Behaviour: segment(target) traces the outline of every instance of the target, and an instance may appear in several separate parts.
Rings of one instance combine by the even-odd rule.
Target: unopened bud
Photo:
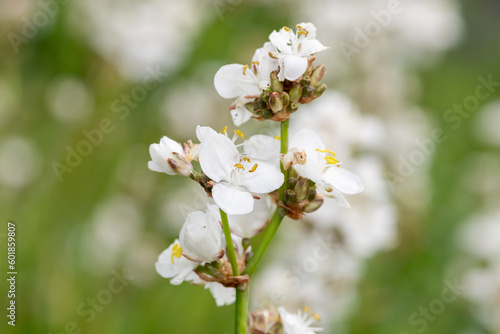
[[[299,176],[295,169],[291,168],[288,172],[288,180],[293,179],[297,180],[299,177]]]
[[[272,91],[277,92],[283,92],[283,82],[280,82],[278,78],[277,71],[272,71],[270,75],[270,80],[271,80],[270,84]]]
[[[324,201],[323,199],[319,198],[311,202],[310,202],[303,207],[302,211],[306,213],[311,213],[319,209],[322,205]]]
[[[326,66],[322,64],[315,68],[311,75],[310,85],[313,86],[317,86],[321,81],[326,74]]]
[[[182,154],[176,152],[172,152],[173,158],[169,158],[168,157],[167,162],[169,165],[177,174],[185,176],[189,176],[193,170],[193,167],[186,157]]]
[[[248,329],[251,334],[282,334],[283,330],[279,315],[266,310],[261,310],[250,313],[249,318]]]
[[[292,178],[291,179],[289,175],[287,182],[288,187],[286,188],[293,189],[294,189],[296,184],[297,184],[297,179]],[[290,171],[292,170],[291,168]]]
[[[309,194],[309,180],[305,178],[300,178],[297,182],[294,189],[295,189],[296,198],[297,202],[301,202],[307,198]]]
[[[258,111],[263,109],[267,109],[267,106],[265,102],[260,99],[256,99],[253,103],[253,107],[254,111]]]
[[[302,95],[302,89],[303,89],[301,85],[297,85],[293,87],[292,87],[289,92],[290,101],[294,103],[298,103],[299,100]]]
[[[288,105],[290,100],[289,96],[286,92],[282,92],[284,93],[281,93],[282,103],[283,101],[283,106],[287,106]]]
[[[322,84],[320,85],[315,87],[314,93],[314,97],[318,97],[322,95],[325,90],[326,90],[327,86],[326,84]]]
[[[292,112],[296,111],[298,108],[298,103],[292,102],[291,104],[290,102],[289,110]]]
[[[263,93],[260,94],[260,99],[265,102],[268,103],[269,101],[269,94]]]
[[[296,195],[294,191],[290,189],[287,189],[286,192],[285,197],[285,201],[289,203],[295,203],[296,201]]]
[[[262,109],[255,113],[265,119],[271,119],[274,115],[272,111],[273,110],[267,109]]]
[[[311,80],[309,76],[304,76],[300,82],[300,83],[302,86],[306,86],[310,85]]]
[[[302,92],[302,96],[305,97],[309,97],[313,96],[314,92],[314,87],[308,86],[304,86]]]
[[[277,92],[272,92],[269,98],[269,105],[271,109],[275,114],[283,109],[283,101],[279,93]]]
[[[314,201],[315,197],[316,199],[317,193],[316,189],[310,189],[309,195],[308,198],[309,201]]]

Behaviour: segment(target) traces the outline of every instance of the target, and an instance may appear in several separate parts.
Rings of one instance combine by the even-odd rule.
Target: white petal
[[[221,284],[217,282],[210,282],[205,284],[205,289],[209,289],[213,296],[216,302],[216,305],[219,306],[229,305],[234,303],[236,299],[236,293],[235,288],[226,287]]]
[[[257,68],[257,76],[260,82],[259,84],[261,87],[265,84],[269,85],[270,81],[270,76],[271,72],[278,69],[278,60],[274,59],[269,56],[269,52],[274,52],[276,51],[270,42],[265,43],[263,48],[257,49],[252,59],[252,63],[256,62],[258,63]]]
[[[240,162],[240,155],[234,143],[227,137],[221,134],[213,134],[205,137],[200,146],[199,163],[200,161],[201,168],[206,175],[216,182],[220,182],[222,180],[229,181],[231,178],[231,174],[234,169],[234,165]]]
[[[300,27],[308,32],[307,37],[309,39],[314,39],[316,36],[317,28],[311,23],[310,22],[306,23],[303,22],[296,25]]]
[[[217,183],[212,189],[212,196],[216,204],[225,212],[230,215],[246,214],[253,210],[254,202],[253,196],[248,192],[238,189],[238,187],[223,183]]]
[[[300,48],[299,55],[305,57],[312,55],[325,50],[329,49],[329,47],[324,46],[322,43],[315,39],[306,39],[300,43]]]
[[[156,271],[164,278],[171,278],[171,284],[176,285],[180,284],[184,281],[191,280],[194,268],[199,264],[194,262],[182,256],[180,258],[174,257],[172,259],[172,249],[175,244],[179,244],[179,240],[175,240],[170,246],[159,255],[158,260],[155,264]]]
[[[262,135],[255,135],[244,141],[244,152],[247,157],[253,159],[262,160],[272,162],[279,164],[280,145],[280,141],[270,136]]]
[[[249,67],[245,72],[243,69],[245,65],[236,64],[224,65],[219,69],[214,78],[214,85],[219,95],[225,98],[234,98],[243,95],[253,95],[260,94],[259,81]]]
[[[172,152],[183,153],[183,150],[181,145],[177,142],[165,136],[164,135],[161,139],[159,144],[162,151],[168,152]]]
[[[302,129],[295,134],[290,141],[289,146],[291,148],[296,147],[299,151],[304,150],[307,156],[307,161],[312,160],[316,165],[320,166],[326,163],[322,159],[324,158],[325,154],[317,151],[317,149],[323,150],[325,149],[325,145],[323,141],[319,135],[314,131],[308,127]]]
[[[250,111],[249,111],[243,106],[242,106],[235,109],[231,110],[231,115],[235,126],[239,126],[247,122],[253,115]]]
[[[292,44],[296,39],[294,33],[291,31],[293,30],[287,31],[283,27],[279,32],[273,31],[269,36],[270,41],[280,54],[292,54]]]
[[[347,194],[356,194],[361,192],[364,190],[364,186],[360,178],[355,174],[345,169],[337,167],[329,167],[323,175],[323,180],[332,185],[336,189],[341,192]]]
[[[284,75],[287,80],[293,81],[297,79],[304,74],[308,66],[308,62],[307,58],[296,56],[291,55],[289,56],[284,56],[283,65]]]
[[[260,200],[255,200],[254,204],[254,208],[252,212],[244,215],[229,215],[228,218],[231,232],[243,238],[250,238],[254,236],[258,233],[264,228],[274,206],[272,204],[269,196],[265,195],[262,195]]]
[[[252,161],[252,164],[256,163],[259,165],[253,173],[247,172],[241,177],[240,184],[242,186],[251,191],[249,192],[266,194],[271,192],[279,188],[283,184],[284,180],[284,176],[276,165],[268,162],[260,161]]]
[[[292,167],[297,171],[297,173],[301,176],[307,178],[318,184],[321,184],[322,180],[322,175],[319,168],[318,167],[314,161],[308,158],[305,164],[303,165],[297,164]]]
[[[222,229],[218,221],[211,215],[201,211],[196,211],[189,214],[181,230],[179,238],[183,254],[194,260],[201,262],[218,260],[221,256],[221,251],[224,247],[222,235]]]
[[[209,135],[218,134],[216,131],[209,127],[205,126],[200,126],[198,125],[196,129],[196,133],[197,137],[200,142],[203,142]]]

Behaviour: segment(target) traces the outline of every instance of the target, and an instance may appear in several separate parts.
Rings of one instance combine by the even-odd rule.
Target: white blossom
[[[311,23],[301,23],[297,25],[297,32],[295,33],[289,27],[284,27],[277,32],[275,31],[270,34],[269,39],[276,50],[272,55],[278,59],[280,70],[278,77],[280,81],[288,80],[293,81],[302,76],[307,69],[308,65],[308,57],[318,52],[329,49],[316,39],[316,27]]]
[[[212,189],[212,196],[216,204],[225,212],[230,215],[246,214],[252,211],[254,206],[254,199],[252,193],[259,194],[267,194],[279,188],[284,181],[284,177],[277,166],[267,162],[259,161],[253,161],[246,157],[242,157],[234,143],[228,137],[223,134],[219,134],[207,127],[197,127],[197,134],[198,138],[201,142],[199,159],[202,171],[216,183]]]
[[[192,260],[198,262],[210,262],[220,259],[224,254],[224,249],[225,247],[222,228],[219,222],[211,215],[201,211],[196,211],[189,214],[181,230],[179,238],[183,251],[183,255]]]
[[[284,334],[314,334],[318,332],[322,332],[324,328],[316,327],[309,326],[314,323],[317,319],[314,318],[318,316],[315,314],[311,315],[307,312],[302,312],[300,309],[297,314],[288,313],[284,307],[279,307],[278,310],[282,322]]]
[[[363,184],[359,177],[353,173],[340,167],[339,161],[334,158],[335,153],[325,148],[323,140],[310,128],[303,128],[291,139],[289,146],[291,149],[295,148],[300,151],[304,151],[306,155],[306,160],[304,164],[298,164],[293,166],[301,176],[308,178],[322,187],[328,194],[333,196],[337,200],[339,204],[345,207],[349,207],[348,203],[345,199],[342,194],[357,194],[364,190]]]
[[[236,293],[235,288],[226,287],[221,284],[217,282],[209,282],[205,284],[205,289],[209,289],[215,300],[217,306],[231,305],[235,302],[236,298]]]
[[[165,174],[174,175],[178,174],[180,175],[187,176],[191,174],[193,167],[185,154],[181,145],[175,141],[165,136],[161,139],[159,144],[151,144],[149,149],[152,160],[148,162],[148,168],[153,171],[167,173]]]

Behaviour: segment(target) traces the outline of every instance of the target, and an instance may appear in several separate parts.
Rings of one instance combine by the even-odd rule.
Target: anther
[[[245,135],[240,131],[242,130],[234,130],[234,133],[239,136],[244,140],[245,139]]]
[[[252,162],[250,161],[252,160],[247,157],[243,157],[243,160],[247,162]]]
[[[329,153],[333,156],[337,156],[335,155],[337,154],[332,151],[328,149],[323,150],[319,149],[316,149],[316,151],[323,153]]]
[[[251,168],[249,172],[251,173],[255,172],[256,168],[257,170],[258,165],[256,162],[252,168]]]
[[[242,170],[246,170],[245,169],[243,165],[238,163],[239,164],[235,164],[234,167],[236,167]]]
[[[225,135],[227,131],[228,127],[229,126],[224,126],[222,130],[222,134],[224,134]]]
[[[244,65],[243,68],[243,75],[246,75],[246,70],[248,69],[248,65]]]

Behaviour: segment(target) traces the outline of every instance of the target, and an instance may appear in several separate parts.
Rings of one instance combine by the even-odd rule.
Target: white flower
[[[216,183],[212,189],[212,196],[216,204],[225,212],[230,215],[246,214],[252,211],[254,206],[254,199],[252,193],[261,194],[267,194],[279,188],[284,181],[284,177],[277,166],[267,162],[257,161],[253,161],[246,157],[242,157],[235,145],[227,136],[220,134],[209,128],[205,127],[197,127],[197,134],[198,138],[201,142],[199,159],[202,171]]]
[[[198,262],[210,262],[220,259],[224,254],[224,249],[225,247],[222,228],[218,221],[211,215],[201,211],[195,211],[188,215],[180,233],[179,237],[183,255],[192,260]]]
[[[249,120],[254,115],[244,107],[244,104],[252,101],[265,89],[270,86],[270,73],[274,70],[278,70],[278,62],[269,56],[269,52],[275,50],[268,41],[263,48],[257,49],[253,57],[251,66],[238,64],[231,64],[221,67],[216,74],[214,78],[214,85],[219,95],[225,98],[237,98],[230,108],[234,124],[239,126]]]
[[[209,289],[213,296],[216,302],[217,306],[221,306],[233,304],[236,299],[236,293],[235,288],[226,287],[221,284],[217,282],[209,282],[205,284],[205,289]]]
[[[309,327],[315,321],[317,316],[316,314],[310,315],[304,311],[304,313],[300,310],[295,314],[288,313],[284,307],[278,307],[278,311],[280,315],[283,327],[283,334],[314,334],[323,331],[323,328],[317,327]]]
[[[151,144],[149,149],[152,160],[148,162],[148,168],[153,171],[159,172],[163,172],[170,175],[175,175],[177,174],[185,176],[189,176],[193,169],[193,167],[188,159],[185,155],[182,145],[165,136],[161,139],[159,144]]]
[[[280,81],[288,80],[293,81],[302,76],[307,69],[308,65],[308,57],[318,52],[329,49],[316,39],[316,27],[311,23],[301,23],[297,25],[297,33],[287,27],[283,27],[279,32],[274,31],[270,34],[269,39],[277,51],[273,56],[277,57],[280,68],[278,75]]]
[[[182,248],[181,248],[178,240],[176,239],[170,246],[159,255],[158,260],[155,265],[156,270],[163,278],[171,278],[170,283],[174,285],[178,285],[185,281],[190,281],[198,278],[194,270],[198,265],[199,263],[194,262],[182,256]]]
[[[364,188],[363,184],[359,177],[353,173],[345,169],[339,167],[339,163],[334,157],[335,154],[331,151],[326,149],[323,140],[310,128],[301,129],[291,140],[289,148],[296,148],[300,151],[304,151],[306,155],[306,163],[294,165],[295,170],[302,176],[308,178],[322,187],[339,202],[339,204],[345,207],[349,207],[348,203],[341,194],[356,194],[362,192]]]

